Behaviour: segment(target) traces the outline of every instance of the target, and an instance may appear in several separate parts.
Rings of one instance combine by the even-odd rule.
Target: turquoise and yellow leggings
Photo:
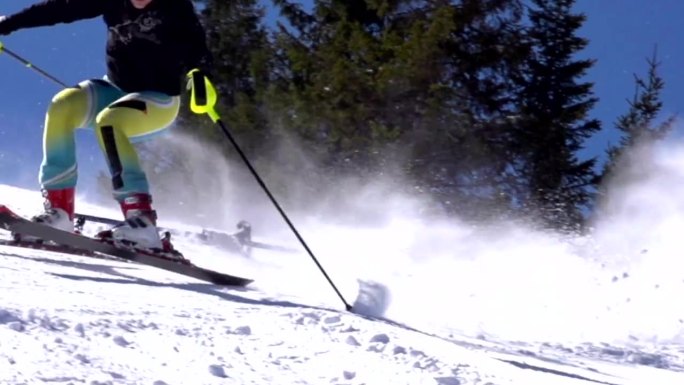
[[[64,89],[54,97],[46,115],[43,142],[43,160],[40,171],[39,181],[43,189],[61,189],[75,187],[77,182],[77,166],[75,140],[75,129],[80,128],[91,128],[95,130],[100,146],[105,155],[112,178],[114,197],[120,201],[130,195],[140,193],[149,194],[148,182],[133,144],[162,131],[173,123],[179,113],[180,97],[154,92],[126,93],[103,79],[82,81],[77,87]]]

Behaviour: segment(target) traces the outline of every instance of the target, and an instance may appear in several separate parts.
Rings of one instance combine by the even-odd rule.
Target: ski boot
[[[143,249],[162,249],[162,243],[156,227],[156,213],[151,207],[152,200],[150,195],[146,194],[137,194],[124,198],[120,203],[121,209],[125,219],[122,223],[99,233],[95,237],[105,240],[116,242],[125,245]]]
[[[101,232],[96,235],[97,238],[120,247],[131,249],[137,252],[143,252],[147,254],[164,258],[178,260],[185,260],[179,252],[175,251],[170,241],[170,234],[166,235],[164,240],[160,235],[156,223],[157,216],[151,205],[152,199],[150,195],[146,194],[136,194],[126,198],[120,202],[121,208],[125,218],[124,222],[109,229]]]
[[[74,198],[75,192],[74,188],[66,188],[68,189],[50,190],[43,190],[42,192],[45,199],[44,204],[44,212],[31,218],[32,221],[44,224],[57,229],[70,232],[74,232]],[[42,239],[32,236],[17,233],[13,233],[12,237],[15,242],[28,242],[43,243]]]

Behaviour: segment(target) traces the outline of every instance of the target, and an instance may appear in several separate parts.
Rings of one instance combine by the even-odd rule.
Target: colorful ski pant
[[[46,115],[43,139],[43,160],[40,171],[39,181],[43,189],[61,189],[75,187],[77,182],[77,166],[75,140],[75,129],[80,128],[91,128],[95,130],[100,147],[104,153],[112,178],[114,197],[120,201],[133,194],[149,194],[149,185],[133,144],[161,132],[175,121],[179,111],[180,97],[156,92],[126,93],[104,79],[82,81],[78,86],[62,90],[53,99]]]

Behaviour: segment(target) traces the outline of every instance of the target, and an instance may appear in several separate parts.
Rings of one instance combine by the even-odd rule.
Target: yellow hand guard
[[[197,69],[192,69],[187,75],[188,82],[187,87],[190,92],[190,107],[193,112],[197,114],[208,114],[215,121],[219,118],[215,110],[215,106],[217,102],[217,93],[214,86],[201,70]]]

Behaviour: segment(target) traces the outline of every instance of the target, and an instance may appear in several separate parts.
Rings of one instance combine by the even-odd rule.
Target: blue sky
[[[614,119],[628,109],[626,99],[632,97],[634,90],[633,73],[645,76],[647,68],[646,58],[650,56],[657,43],[662,75],[667,83],[663,94],[665,114],[680,114],[684,102],[677,96],[684,83],[680,73],[684,58],[679,36],[681,16],[684,12],[684,2],[680,0],[578,0],[575,10],[587,13],[588,19],[580,33],[592,42],[581,54],[581,58],[593,58],[598,61],[585,79],[595,83],[594,93],[601,99],[591,114],[603,122],[604,130],[589,141],[583,156],[602,156],[609,142],[618,141],[617,133],[613,126]],[[32,188],[37,188],[37,174],[42,155],[41,143],[44,114],[51,97],[60,90],[59,86],[39,76],[8,56],[0,53],[0,183]],[[83,79],[100,77],[105,73],[104,56],[105,28],[100,18],[69,24],[20,31],[1,40],[7,47],[69,84],[74,84]],[[94,184],[93,174],[106,168],[91,131],[80,130],[77,135],[80,176],[79,187]],[[10,14],[32,4],[38,0],[12,0],[0,6],[0,14]]]

